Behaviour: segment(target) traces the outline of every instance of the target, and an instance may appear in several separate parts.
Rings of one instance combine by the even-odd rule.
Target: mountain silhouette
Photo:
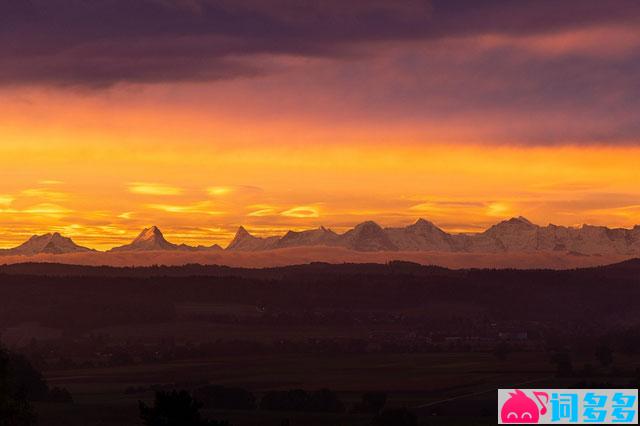
[[[408,251],[454,251],[455,247],[454,238],[431,222],[421,218],[413,224],[403,228],[388,228],[385,230],[392,242],[399,250]]]
[[[344,241],[346,247],[358,251],[397,251],[398,247],[392,242],[385,230],[376,223],[372,221],[367,221],[358,225],[353,229],[340,236],[340,239]]]
[[[366,221],[341,234],[324,227],[301,231],[289,231],[280,236],[259,237],[251,234],[245,227],[240,226],[233,239],[224,250],[218,245],[193,247],[185,244],[175,244],[167,241],[156,226],[144,229],[131,243],[108,250],[113,252],[134,251],[187,251],[196,252],[233,251],[250,252],[301,247],[330,247],[365,252],[396,252],[481,253],[489,254],[549,252],[570,254],[576,256],[609,255],[640,256],[640,224],[630,229],[588,225],[572,227],[554,225],[540,226],[521,216],[499,222],[480,233],[468,234],[450,234],[429,221],[421,218],[414,223],[405,227],[382,227],[374,221]],[[69,238],[63,237],[58,233],[34,236],[17,248],[0,250],[0,254],[11,255],[61,254],[90,251],[87,247],[78,246]]]
[[[1,254],[14,255],[24,255],[29,256],[39,254],[58,254],[82,252],[88,252],[93,250],[78,245],[70,238],[64,237],[59,232],[40,235],[35,235],[31,237],[25,242],[19,246],[11,249],[3,250]]]
[[[209,246],[200,245],[196,246],[191,246],[184,244],[180,244],[177,248],[178,250],[183,251],[199,252],[204,251],[220,251],[224,250],[220,245],[216,244]]]
[[[265,250],[274,248],[280,238],[278,237],[273,237],[263,238],[254,236],[247,231],[243,226],[240,226],[237,231],[234,238],[227,247],[226,250],[247,251],[252,251]]]
[[[574,255],[601,255],[608,254],[631,255],[640,255],[640,225],[630,229],[613,229],[601,226],[584,225],[578,228],[561,226],[551,224],[543,227],[535,224],[523,217],[519,216],[497,223],[483,232],[475,234],[449,234],[431,222],[422,218],[409,226],[383,228],[375,222],[367,220],[342,234],[337,234],[323,227],[307,231],[296,232],[290,231],[280,237],[259,238],[252,235],[241,226],[227,250],[257,251],[288,247],[320,246],[341,247],[357,251],[424,251],[462,253],[493,253],[538,252],[542,251],[570,253]]]
[[[283,237],[279,239],[276,245],[277,248],[295,247],[302,246],[335,246],[339,245],[339,235],[331,230],[324,227],[303,231],[288,231]]]
[[[129,244],[113,248],[110,251],[116,252],[121,251],[145,251],[168,250],[178,250],[179,246],[169,242],[165,239],[160,229],[155,226],[148,228],[146,228]]]

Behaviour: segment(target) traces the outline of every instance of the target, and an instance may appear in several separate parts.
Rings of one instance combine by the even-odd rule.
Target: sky
[[[157,224],[174,243],[227,245],[240,224],[259,236],[325,226],[341,232],[367,219],[385,226],[408,225],[423,216],[449,232],[478,232],[501,220],[522,215],[536,223],[578,226],[585,223],[629,228],[640,222],[640,1],[590,1],[356,0],[352,1],[248,0],[26,0],[18,2],[0,0],[0,247],[13,247],[34,234],[59,231],[85,246],[104,249],[129,242],[144,227]]]

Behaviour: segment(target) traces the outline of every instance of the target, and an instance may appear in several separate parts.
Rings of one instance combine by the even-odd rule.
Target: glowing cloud
[[[223,186],[215,186],[217,187],[213,187],[207,188],[207,193],[213,196],[221,196],[226,195],[232,192],[234,188]]]
[[[129,185],[129,191],[136,194],[151,195],[169,196],[178,195],[182,193],[182,191],[180,188],[172,186],[162,184],[152,183],[134,182]]]
[[[41,203],[26,208],[20,209],[0,209],[0,212],[4,213],[19,214],[31,215],[38,216],[44,216],[61,217],[67,214],[72,212],[72,210],[66,208],[55,204],[47,203]]]
[[[211,210],[211,205],[207,202],[202,202],[186,205],[179,205],[157,204],[151,204],[147,206],[149,208],[162,211],[169,213],[201,214],[212,215],[219,215],[224,214],[223,212]]]
[[[27,189],[22,191],[21,194],[28,197],[41,198],[54,201],[58,201],[67,199],[69,194],[59,191],[53,191],[48,189],[40,188],[33,188]]]
[[[246,207],[252,211],[246,215],[249,217],[265,217],[277,215],[277,211],[276,207],[266,204],[256,204],[258,205],[253,205]]]
[[[320,216],[320,214],[317,208],[308,206],[299,206],[287,210],[281,213],[281,215],[286,217],[301,218],[316,218]]]
[[[263,217],[272,216],[276,214],[277,213],[275,209],[262,209],[254,211],[253,211],[247,214],[247,216],[252,217]]]

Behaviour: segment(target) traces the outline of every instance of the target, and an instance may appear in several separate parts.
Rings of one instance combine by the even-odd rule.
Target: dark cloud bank
[[[278,90],[296,92],[296,101],[312,106],[317,98],[340,99],[343,117],[373,122],[444,123],[454,131],[459,124],[483,141],[513,144],[640,144],[640,77],[640,36],[632,37],[640,26],[640,1],[634,0],[483,0],[101,0],[0,0],[0,86],[43,86],[102,89],[121,83],[201,82],[277,74],[267,59],[278,54],[331,59],[332,73],[322,76],[307,68],[276,82]],[[560,52],[533,51],[517,41],[575,32],[584,34],[594,30],[620,30],[617,37],[587,38],[586,42],[597,44],[598,51],[579,45]],[[500,37],[516,41],[482,48],[486,37]],[[386,58],[383,53],[390,45],[396,50]],[[623,44],[630,33],[633,42]],[[486,122],[495,123],[483,131]]]
[[[541,0],[501,1],[455,0],[333,0],[315,1],[293,0],[0,0],[0,84],[48,84],[104,87],[119,82],[142,82],[199,81],[253,75],[263,71],[246,56],[260,53],[271,54],[281,53],[308,56],[336,56],[357,54],[358,45],[386,41],[432,40],[448,37],[482,34],[532,34],[588,26],[639,23],[640,2],[629,0],[606,2],[598,0],[554,1]]]

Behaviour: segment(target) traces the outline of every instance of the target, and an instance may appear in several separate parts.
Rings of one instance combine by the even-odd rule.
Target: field
[[[125,394],[125,389],[132,386],[175,385],[179,387],[201,382],[238,386],[250,389],[257,395],[269,390],[329,388],[336,391],[347,405],[357,403],[363,392],[384,390],[389,396],[388,405],[412,408],[431,424],[493,424],[496,388],[560,386],[575,383],[577,379],[554,379],[555,370],[545,353],[512,353],[507,360],[501,361],[486,353],[394,354],[365,354],[330,356],[313,355],[216,357],[162,364],[48,372],[47,379],[53,385],[66,387],[74,394],[75,405],[42,404],[38,406],[41,426],[52,426],[93,424],[100,425],[137,425],[137,400],[150,400],[152,391]],[[290,419],[292,425],[337,424],[349,425],[368,424],[371,416],[352,414],[326,414],[278,413],[259,411],[206,411],[212,417],[230,419],[234,425],[279,425],[284,418]],[[618,359],[617,366],[623,370],[617,380],[624,384],[629,372],[640,366],[640,357]],[[592,361],[589,356],[582,360],[576,358],[576,363]]]

